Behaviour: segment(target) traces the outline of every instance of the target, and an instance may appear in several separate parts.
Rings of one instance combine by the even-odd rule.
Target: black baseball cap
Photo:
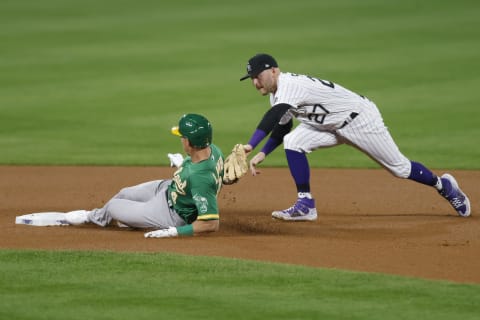
[[[240,81],[244,80],[248,78],[253,78],[257,76],[263,71],[274,67],[278,67],[276,60],[272,56],[263,53],[259,53],[249,59],[247,66],[247,74],[240,79]]]

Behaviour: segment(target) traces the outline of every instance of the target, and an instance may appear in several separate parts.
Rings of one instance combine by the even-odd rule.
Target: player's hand
[[[247,155],[253,150],[253,148],[250,144],[246,144],[244,145],[243,145],[245,152]]]
[[[147,238],[161,238],[176,237],[178,236],[178,232],[176,227],[169,227],[165,229],[161,229],[153,231],[148,232],[144,234],[144,237]]]
[[[265,158],[266,156],[264,152],[260,152],[254,156],[250,161],[250,170],[252,175],[254,176],[261,173],[256,169],[257,165],[261,163]]]
[[[179,168],[182,164],[184,159],[183,158],[182,154],[178,153],[173,154],[169,153],[167,155],[170,160],[170,165],[171,167],[175,167]]]

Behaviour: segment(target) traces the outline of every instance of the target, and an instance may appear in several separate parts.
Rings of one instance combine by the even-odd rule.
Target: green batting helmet
[[[172,134],[183,137],[189,140],[191,145],[198,148],[204,148],[210,145],[212,141],[212,127],[209,121],[204,116],[197,114],[185,114],[179,121],[179,125],[172,128]]]

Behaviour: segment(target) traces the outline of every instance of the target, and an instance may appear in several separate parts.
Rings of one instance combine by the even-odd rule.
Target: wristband
[[[192,224],[188,224],[186,225],[185,225],[177,227],[176,228],[179,236],[193,236],[194,233],[193,226]]]

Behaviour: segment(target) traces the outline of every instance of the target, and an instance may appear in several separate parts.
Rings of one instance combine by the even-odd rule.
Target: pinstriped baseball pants
[[[389,132],[378,109],[374,103],[370,101],[362,106],[358,116],[348,124],[342,128],[334,131],[323,131],[310,125],[302,123],[298,125],[295,129],[284,137],[284,148],[295,151],[309,153],[317,149],[331,147],[342,144],[347,144],[359,149],[394,175],[401,178],[408,178],[411,170],[411,161],[403,155],[394,141]]]

